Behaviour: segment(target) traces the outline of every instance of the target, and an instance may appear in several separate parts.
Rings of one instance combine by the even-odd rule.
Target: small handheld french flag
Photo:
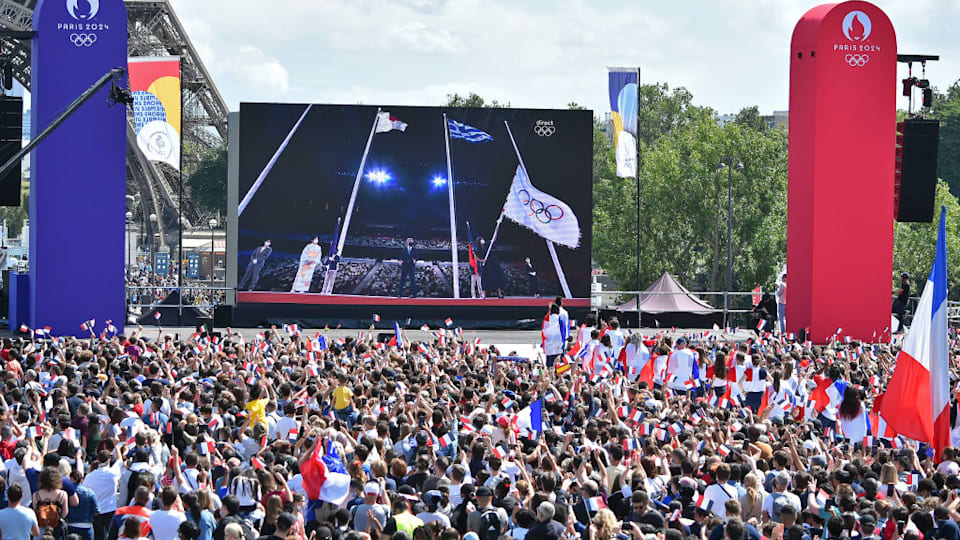
[[[160,320],[161,316],[161,314],[159,310],[154,313],[153,318],[156,320]]]
[[[453,322],[452,318],[448,318],[450,317],[446,318],[444,322],[447,327],[451,326]]]
[[[380,315],[375,313],[372,317],[374,322],[380,322],[381,320],[381,319]]]

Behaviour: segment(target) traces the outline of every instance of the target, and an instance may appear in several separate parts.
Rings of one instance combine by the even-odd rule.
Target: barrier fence
[[[165,286],[126,286],[126,296],[128,311],[132,314],[143,314],[157,307],[177,307],[181,312],[183,308],[195,308],[207,313],[211,316],[215,307],[227,303],[228,293],[235,291],[235,288],[221,287],[211,287],[207,285],[190,285],[179,287],[172,285]],[[177,303],[164,303],[165,299],[172,293],[181,290]]]

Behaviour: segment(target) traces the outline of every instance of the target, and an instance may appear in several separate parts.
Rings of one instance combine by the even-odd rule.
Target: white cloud
[[[758,105],[763,112],[787,108],[789,89],[789,44],[794,25],[813,4],[807,0],[692,0],[680,3],[624,2],[608,0],[320,0],[171,0],[231,108],[251,100],[439,104],[449,92],[472,92],[521,107],[562,107],[571,100],[599,111],[607,110],[606,65],[640,65],[644,82],[662,81],[691,89],[697,103],[710,106],[721,112],[734,112],[743,106]],[[943,89],[960,73],[960,45],[949,37],[960,16],[960,4],[928,0],[876,0],[893,20],[902,52],[941,54],[944,61],[927,67],[932,82]]]
[[[235,54],[231,55],[220,66],[224,73],[237,79],[242,83],[248,84],[252,87],[262,87],[283,96],[289,91],[290,85],[289,74],[285,66],[276,59],[266,54],[258,48],[248,45],[238,47]]]

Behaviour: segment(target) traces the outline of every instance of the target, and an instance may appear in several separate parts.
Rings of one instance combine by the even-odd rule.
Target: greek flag
[[[451,119],[448,119],[450,135],[451,138],[462,139],[468,142],[478,143],[481,142],[492,141],[493,137],[487,133],[474,127],[461,123]]]

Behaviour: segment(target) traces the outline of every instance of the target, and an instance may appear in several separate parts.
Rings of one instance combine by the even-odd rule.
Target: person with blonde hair
[[[592,540],[613,540],[617,534],[616,525],[617,519],[613,512],[607,508],[603,508],[598,511],[591,521],[592,533]]]
[[[762,509],[764,498],[767,496],[760,484],[758,477],[752,472],[746,475],[743,479],[743,483],[746,493],[740,497],[741,509],[741,513],[743,520],[757,519],[759,521],[762,517]]]

